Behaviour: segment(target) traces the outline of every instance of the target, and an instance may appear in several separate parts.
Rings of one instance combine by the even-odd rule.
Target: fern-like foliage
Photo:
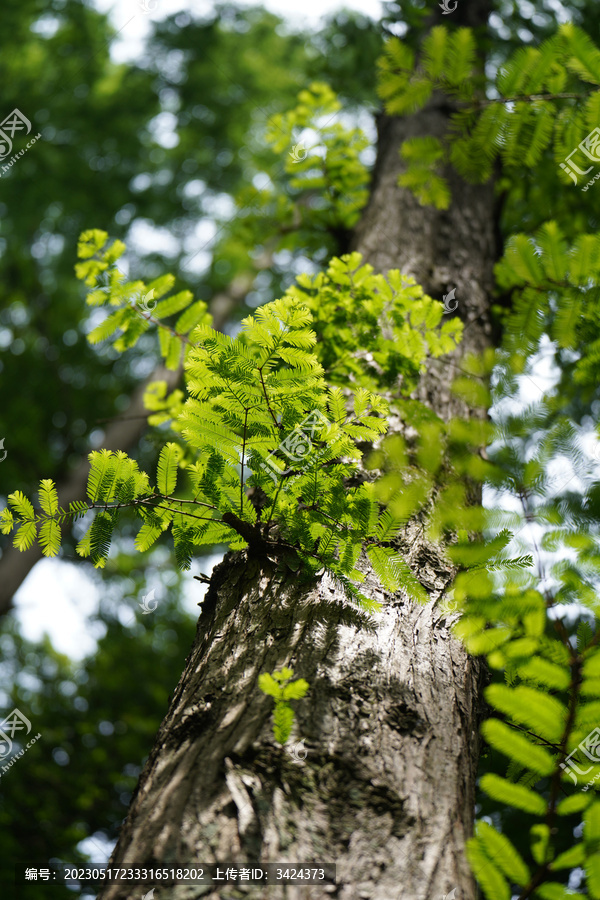
[[[443,305],[426,295],[413,278],[391,269],[386,275],[375,274],[372,266],[363,263],[359,253],[351,253],[340,259],[334,258],[324,271],[313,277],[301,275],[285,296],[295,298],[312,312],[314,330],[318,337],[316,352],[329,382],[344,387],[356,382],[374,391],[400,387],[405,397],[415,389],[428,358],[450,353],[462,338],[463,324],[459,318],[443,319],[444,311]]]
[[[299,93],[297,106],[285,113],[273,116],[268,122],[264,137],[265,144],[274,152],[268,180],[261,178],[243,188],[235,198],[239,214],[232,223],[227,225],[226,234],[217,252],[240,261],[242,249],[259,245],[267,252],[283,251],[315,255],[322,261],[337,251],[340,239],[355,225],[368,197],[369,171],[362,154],[371,142],[363,130],[348,124],[340,117],[341,103],[328,85],[316,81]]]
[[[402,589],[418,600],[426,600],[426,593],[392,542],[406,520],[390,514],[363,470],[364,448],[377,442],[387,429],[389,405],[412,391],[428,356],[438,356],[455,348],[463,330],[459,320],[441,322],[444,307],[395,270],[379,276],[356,253],[332,260],[325,272],[313,278],[302,277],[282,298],[264,306],[244,320],[235,338],[213,330],[203,304],[184,292],[167,296],[173,280],[167,277],[143,286],[145,302],[165,296],[147,316],[131,304],[132,291],[139,291],[139,282],[124,283],[115,265],[124,248],[117,241],[107,246],[107,234],[90,230],[82,235],[78,273],[87,283],[97,285],[99,274],[110,272],[107,291],[95,287],[87,301],[117,307],[120,335],[113,344],[122,351],[132,342],[122,336],[156,324],[166,364],[183,364],[188,396],[177,390],[168,398],[163,384],[155,384],[148,392],[149,405],[171,419],[176,440],[166,444],[160,452],[154,480],[124,453],[104,450],[91,453],[86,507],[98,512],[76,548],[97,566],[104,566],[113,533],[124,508],[135,511],[142,523],[135,542],[138,550],[147,552],[165,531],[172,530],[177,564],[184,569],[203,545],[227,543],[232,550],[244,549],[312,576],[327,570],[352,600],[374,610],[376,605],[357,590],[364,577],[357,564],[363,549],[387,591]],[[46,555],[59,551],[61,522],[81,508],[60,510],[53,483],[44,481],[40,493],[40,514],[22,494],[12,494],[1,520],[5,533],[18,526],[14,545],[26,550],[38,538]],[[114,330],[103,323],[90,333],[90,340],[113,338]],[[173,330],[161,320],[172,315],[180,316]]]
[[[286,743],[290,736],[295,718],[294,710],[289,701],[301,699],[306,695],[309,689],[309,683],[301,678],[294,679],[294,671],[286,666],[271,673],[264,673],[259,676],[258,683],[259,689],[267,695],[272,697],[275,701],[273,715],[273,733],[276,741],[282,745]]]
[[[561,351],[574,351],[577,357],[569,368],[569,374],[577,388],[596,388],[600,358],[600,331],[598,326],[600,275],[600,234],[581,234],[572,242],[568,241],[556,222],[548,221],[533,236],[519,233],[509,237],[503,258],[495,268],[499,287],[513,294],[513,310],[507,322],[505,347],[512,357],[511,364],[514,369],[522,370],[528,357],[536,350],[543,334],[548,334]]]
[[[0,513],[0,529],[3,534],[9,534],[18,524],[18,529],[13,539],[14,546],[20,550],[29,549],[38,538],[44,556],[49,557],[57,555],[61,544],[61,525],[68,521],[72,521],[82,516],[88,509],[88,505],[81,501],[73,501],[65,508],[59,507],[56,489],[51,479],[45,479],[40,482],[39,495],[40,510],[36,511],[30,501],[19,491],[14,492],[8,496],[8,505]]]
[[[111,339],[116,350],[122,352],[134,346],[142,335],[153,326],[157,327],[161,354],[168,369],[176,370],[183,362],[189,342],[189,333],[197,324],[209,324],[212,320],[203,301],[194,301],[193,295],[187,290],[171,293],[175,280],[171,274],[164,275],[147,284],[141,281],[127,281],[117,265],[126,248],[121,241],[116,240],[109,244],[107,232],[94,229],[81,233],[78,248],[78,255],[81,261],[75,267],[76,275],[92,290],[88,293],[87,302],[89,306],[106,308],[109,314],[88,333],[88,340],[93,344]]]
[[[487,899],[600,897],[600,632],[597,627],[599,575],[600,489],[590,480],[576,430],[554,397],[490,423],[484,416],[445,422],[411,397],[429,357],[450,353],[462,336],[460,320],[443,318],[443,307],[397,271],[376,275],[357,253],[335,258],[316,276],[303,275],[279,298],[245,319],[235,337],[214,331],[204,303],[185,291],[172,292],[175,281],[168,274],[149,283],[126,281],[116,266],[125,246],[97,230],[82,234],[77,272],[90,289],[88,304],[105,317],[90,333],[90,341],[110,340],[123,352],[154,327],[166,365],[183,371],[186,387],[167,394],[166,383],[154,383],[145,394],[152,424],[171,423],[171,439],[161,451],[152,477],[124,454],[104,450],[91,454],[87,502],[61,508],[52,481],[41,481],[38,507],[17,490],[0,513],[0,529],[23,551],[38,540],[46,556],[59,552],[62,524],[91,510],[91,524],[76,549],[98,566],[104,565],[120,515],[133,511],[141,521],[135,545],[143,553],[170,530],[178,566],[185,568],[204,545],[223,544],[304,578],[328,573],[355,603],[377,609],[359,590],[367,562],[387,592],[402,590],[417,601],[429,598],[402,550],[403,529],[415,516],[453,578],[439,606],[470,653],[484,657],[494,677],[485,694],[492,713],[481,730],[493,765],[479,781],[493,811],[514,809],[526,826],[526,840],[482,820],[468,846],[469,861]],[[394,37],[381,60],[381,95],[390,114],[406,114],[423,107],[435,91],[448,95],[454,109],[450,145],[426,136],[406,142],[401,152],[408,166],[400,180],[424,202],[446,207],[451,198],[440,168],[449,162],[468,180],[486,180],[498,156],[507,165],[532,166],[553,152],[558,175],[566,186],[572,178],[561,162],[577,151],[600,162],[595,130],[600,119],[600,52],[582,31],[569,24],[539,48],[523,48],[501,68],[492,91],[479,72],[471,31],[433,28],[419,57]],[[498,283],[514,297],[503,354],[464,359],[453,390],[471,407],[490,408],[493,365],[498,393],[514,385],[546,333],[569,361],[566,373],[576,390],[595,391],[600,354],[598,291],[600,241],[593,233],[566,238],[556,222],[547,222],[533,235],[513,234],[497,269]],[[236,225],[278,249],[303,232],[322,249],[329,234],[352,226],[366,197],[367,172],[360,159],[365,137],[325,119],[338,110],[336,98],[323,85],[311,85],[293,112],[272,121],[268,140],[285,158],[285,189],[251,189],[239,202],[255,208]],[[259,687],[275,699],[274,737],[285,744],[294,725],[290,700],[303,696],[308,685],[286,669],[261,676]],[[555,483],[550,468],[566,457],[586,490],[582,495]],[[483,486],[512,503],[484,508],[476,501]],[[585,873],[585,895],[568,890],[568,875],[576,867]],[[390,411],[411,428],[385,438]],[[532,526],[538,530],[533,548],[519,539]],[[302,129],[316,142],[299,148]]]
[[[361,128],[348,128],[338,117],[342,104],[328,85],[320,82],[314,82],[299,93],[297,106],[285,113],[273,116],[268,125],[266,139],[276,153],[284,155],[285,170],[290,175],[288,207],[280,210],[280,222],[293,221],[294,212],[299,212],[298,200],[309,193],[319,198],[319,203],[311,204],[303,214],[306,218],[305,225],[313,229],[337,227],[351,228],[357,222],[359,213],[368,200],[368,172],[359,155],[370,143]]]
[[[398,183],[412,190],[421,203],[447,208],[450,201],[448,184],[442,173],[443,164],[450,163],[468,181],[481,182],[490,179],[495,159],[500,158],[505,166],[536,167],[545,154],[552,153],[563,183],[584,185],[587,173],[600,163],[600,51],[587,34],[569,22],[539,47],[522,47],[499,69],[493,85],[486,84],[476,53],[476,40],[470,29],[462,28],[451,31],[444,26],[433,27],[425,39],[418,59],[411,49],[396,37],[388,40],[379,63],[379,92],[389,115],[406,115],[422,108],[435,92],[441,92],[450,98],[455,111],[451,119],[448,143],[433,137],[415,137],[404,142],[400,153],[408,165]]]

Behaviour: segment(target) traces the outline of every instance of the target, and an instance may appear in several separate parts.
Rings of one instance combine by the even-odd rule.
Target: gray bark
[[[303,898],[439,900],[456,887],[459,900],[473,900],[477,893],[464,856],[464,843],[472,830],[483,670],[452,637],[438,604],[453,575],[437,548],[428,544],[418,523],[412,523],[401,542],[409,562],[431,598],[426,606],[417,606],[402,595],[385,594],[364,562],[367,579],[361,590],[382,602],[383,610],[366,625],[351,611],[327,576],[308,585],[276,573],[270,564],[238,551],[216,568],[199,620],[196,640],[141,778],[111,863],[123,866],[264,862],[336,862],[339,885],[332,887],[156,887],[160,900],[202,897]],[[437,299],[454,286],[465,328],[465,339],[452,357],[430,364],[418,395],[443,417],[467,412],[448,390],[464,352],[483,350],[490,342],[488,312],[495,252],[492,186],[470,186],[449,171],[454,200],[447,212],[423,207],[395,184],[402,165],[397,148],[411,134],[445,135],[448,110],[432,103],[425,112],[403,120],[383,120],[371,201],[356,235],[355,246],[379,272],[396,267],[413,276]],[[272,702],[257,689],[258,674],[288,664],[311,684],[310,694],[297,704],[296,730],[285,749],[274,743],[271,731]],[[100,900],[132,900],[144,893],[141,886],[106,885]],[[305,760],[293,755],[297,741],[308,751]]]

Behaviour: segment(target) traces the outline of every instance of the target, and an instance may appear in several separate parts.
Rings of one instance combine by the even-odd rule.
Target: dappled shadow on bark
[[[286,889],[250,887],[241,894],[223,887],[214,892],[192,894],[189,887],[161,885],[161,898],[212,897],[395,897],[400,876],[413,884],[411,897],[427,896],[418,885],[424,866],[432,876],[446,853],[457,856],[469,822],[474,786],[470,762],[471,743],[477,742],[473,700],[479,671],[454,641],[448,642],[446,622],[430,607],[417,607],[401,597],[388,598],[368,571],[363,590],[383,604],[383,611],[366,620],[351,607],[327,576],[312,582],[310,590],[291,573],[287,576],[238,552],[218,567],[200,616],[196,641],[140,782],[113,861],[121,865],[213,863],[288,862],[335,862],[342,884],[329,889],[324,886]],[[257,690],[258,675],[286,664],[310,683],[310,695],[298,702],[295,729],[285,748],[275,743],[271,729],[272,700]],[[131,887],[114,885],[104,889],[101,900],[138,897]],[[449,824],[458,806],[466,816],[462,823]],[[441,585],[448,575],[438,572]]]

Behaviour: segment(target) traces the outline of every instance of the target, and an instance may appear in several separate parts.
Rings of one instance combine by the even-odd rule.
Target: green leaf
[[[526,663],[518,667],[519,675],[524,679],[532,680],[549,688],[554,688],[560,690],[564,690],[568,688],[571,676],[569,670],[538,656],[535,656]]]
[[[114,464],[112,451],[105,449],[89,453],[90,468],[90,472],[88,476],[88,482],[87,491],[89,499],[94,503],[101,498],[102,489],[107,477],[114,471]]]
[[[377,529],[377,536],[379,540],[383,542],[391,540],[398,535],[399,530],[406,524],[406,519],[393,515],[391,511],[387,509],[381,514]]]
[[[58,498],[54,482],[50,479],[45,479],[40,482],[39,497],[40,505],[42,509],[47,515],[51,516],[55,515],[58,510]]]
[[[293,677],[294,673],[292,669],[288,667],[283,667],[277,671],[273,672],[273,678],[280,683],[288,680]]]
[[[565,869],[571,869],[583,865],[585,858],[585,849],[583,843],[579,843],[560,854],[550,863],[550,869],[555,871]]]
[[[476,834],[487,856],[508,878],[521,886],[525,886],[529,881],[531,876],[529,870],[521,856],[506,835],[499,832],[487,823],[480,821],[476,827]]]
[[[275,708],[273,716],[274,730],[274,737],[281,745],[285,744],[291,733],[294,720],[294,713],[292,709],[284,703],[277,702]]]
[[[39,542],[42,548],[43,556],[50,557],[56,556],[60,548],[61,542],[61,534],[60,527],[57,521],[53,519],[49,519],[41,523],[39,534]]]
[[[145,522],[141,527],[134,541],[135,548],[140,552],[145,552],[153,545],[161,534],[163,529],[160,524],[153,522]]]
[[[544,815],[546,808],[546,803],[543,797],[520,785],[514,784],[499,776],[491,773],[487,773],[481,777],[480,786],[483,791],[499,803],[505,804],[535,815]]]
[[[593,794],[588,794],[579,792],[567,797],[560,802],[557,807],[557,813],[560,815],[569,815],[583,810],[593,801]]]
[[[103,567],[105,561],[108,556],[113,531],[115,523],[113,516],[106,512],[100,512],[96,516],[89,530],[89,543],[91,559],[95,567]]]
[[[581,620],[578,625],[577,632],[577,646],[579,651],[583,652],[591,641],[593,637],[593,633],[589,623],[585,620]]]
[[[375,572],[384,588],[393,592],[400,590],[405,591],[411,599],[424,603],[428,602],[429,596],[412,572],[407,564],[399,553],[390,548],[370,545],[367,550],[367,554]]]
[[[473,872],[482,889],[487,900],[510,900],[510,889],[508,883],[496,865],[489,859],[480,841],[476,838],[472,838],[467,842],[466,849],[467,858]]]
[[[163,447],[160,454],[157,469],[157,487],[159,492],[164,495],[170,495],[174,492],[177,481],[177,472],[178,464],[182,454],[181,449],[177,444],[170,442]]]
[[[120,328],[126,323],[128,316],[128,311],[124,309],[119,309],[112,313],[90,332],[87,336],[88,341],[93,344],[99,343],[109,338]]]
[[[561,27],[561,33],[569,37],[569,48],[572,54],[566,61],[567,68],[579,76],[582,80],[600,86],[600,52],[589,36],[581,29],[576,27],[571,22]]]
[[[488,686],[485,692],[486,698],[492,706],[511,718],[516,723],[524,725],[542,738],[554,743],[560,742],[567,718],[567,710],[558,700],[530,687],[522,686],[513,689],[503,685],[495,684]]]
[[[262,673],[258,679],[258,686],[262,692],[277,699],[280,699],[282,695],[282,686],[275,680],[271,674],[267,673]]]
[[[99,253],[103,248],[108,240],[108,233],[99,229],[87,229],[81,233],[77,248],[77,254],[79,259],[89,259]]]
[[[175,554],[175,560],[177,565],[180,570],[186,571],[190,568],[191,560],[195,550],[193,527],[179,523],[173,525],[172,530]]]
[[[550,844],[550,828],[544,823],[540,823],[531,827],[530,832],[530,838],[531,852],[534,859],[538,865],[542,866],[549,862],[552,856]]]
[[[6,507],[1,511],[0,516],[0,529],[4,535],[8,535],[12,530],[14,526],[14,519],[13,515],[10,510]]]
[[[283,693],[282,698],[286,701],[293,699],[300,699],[304,697],[309,689],[309,684],[304,679],[300,678],[286,685],[283,689]]]
[[[447,63],[443,74],[448,83],[455,86],[463,85],[471,80],[473,67],[476,59],[476,46],[473,33],[470,28],[462,27],[453,32],[449,36],[449,42]]]
[[[160,301],[152,311],[153,318],[165,318],[189,307],[193,299],[192,293],[188,290],[184,290],[164,300]]]
[[[25,520],[30,519],[34,519],[35,515],[33,507],[31,503],[21,491],[16,491],[9,495],[8,496],[8,502],[19,516]]]
[[[525,767],[541,775],[549,775],[555,770],[555,764],[553,758],[547,750],[531,741],[517,731],[498,719],[488,719],[482,726],[482,734],[488,743],[505,755],[515,760]]]
[[[196,301],[184,311],[178,319],[175,325],[175,331],[180,334],[186,334],[200,323],[204,323],[209,324],[211,320],[211,316],[207,313],[207,307],[205,301]]]
[[[541,898],[541,900],[586,900],[586,895],[574,892],[568,889],[565,885],[554,882],[547,882],[540,885],[535,891],[533,896]]]
[[[587,851],[597,853],[600,849],[600,801],[594,801],[585,811],[583,817],[584,825],[583,838]]]
[[[29,549],[35,541],[37,532],[35,521],[28,521],[26,519],[18,529],[13,539],[13,544],[16,549],[23,551]]]
[[[600,898],[600,853],[596,852],[592,855],[587,857],[585,861],[585,868],[587,879],[587,885],[589,896],[597,900]]]

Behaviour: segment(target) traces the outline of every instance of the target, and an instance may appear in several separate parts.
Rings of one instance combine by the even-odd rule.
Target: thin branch
[[[479,107],[492,105],[493,103],[526,102],[536,102],[542,100],[581,99],[585,99],[590,95],[571,92],[561,92],[557,93],[531,94],[512,97],[508,97],[477,99],[474,98],[469,101],[463,101],[465,106],[475,105]]]
[[[275,425],[279,429],[281,429],[281,423],[278,423],[270,404],[263,375],[262,369],[265,363],[263,363],[263,366],[259,367],[258,370],[263,391],[268,410]]]

